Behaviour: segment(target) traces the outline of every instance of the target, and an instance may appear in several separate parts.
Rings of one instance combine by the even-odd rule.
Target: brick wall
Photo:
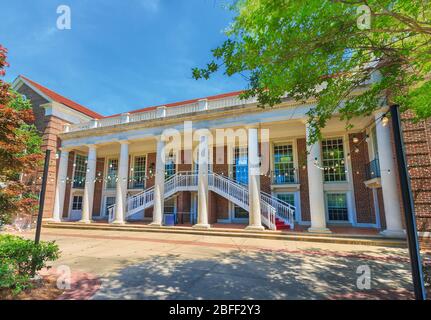
[[[310,221],[310,202],[309,197],[308,178],[307,163],[307,159],[306,138],[297,139],[298,161],[299,171],[298,169],[299,175],[300,190],[301,206],[301,215],[302,221]]]
[[[18,90],[18,92],[24,95],[31,101],[32,107],[33,112],[35,117],[35,125],[38,130],[42,135],[45,129],[45,109],[39,105],[48,103],[49,102],[38,94],[32,89],[25,84],[23,84]]]
[[[179,192],[176,199],[177,203],[177,208],[178,218],[181,223],[190,223],[190,218],[189,220],[191,209],[191,192]],[[192,163],[185,163],[185,154],[184,150],[181,150],[180,155],[180,161],[177,166],[177,172],[186,171],[192,171]]]
[[[101,211],[102,207],[101,205],[102,199],[103,184],[104,170],[104,166],[105,158],[97,158],[96,169],[96,178],[93,203],[93,216],[99,216],[103,213]]]
[[[367,144],[364,140],[366,136],[364,132],[351,134],[349,136],[349,143],[351,154],[351,159],[353,182],[357,222],[360,223],[375,223],[375,214],[374,210],[372,190],[363,183],[367,180],[366,175],[366,165],[369,161],[369,156]],[[355,137],[360,141],[354,144],[353,140]],[[353,152],[357,148],[360,152]]]
[[[425,121],[415,122],[413,114],[409,112],[402,113],[402,121],[404,136],[405,148],[411,181],[411,185],[412,189],[418,228],[419,231],[431,231],[431,118]]]
[[[67,176],[66,182],[65,197],[63,211],[63,215],[61,215],[65,218],[68,217],[70,199],[71,195],[71,191],[73,182],[72,181],[73,173],[73,169],[74,159],[75,155],[73,151],[69,153],[68,163]]]
[[[215,223],[219,219],[228,219],[229,215],[229,201],[223,197],[213,192],[210,192],[209,201],[210,205],[209,219],[210,223]],[[223,148],[224,154],[224,159],[219,159],[218,160],[219,163],[222,160],[222,164],[217,164],[217,147],[214,147],[213,152],[213,171],[216,173],[221,174],[225,176],[229,176],[229,168],[227,150],[227,146],[219,147],[219,148]]]
[[[63,125],[67,123],[63,120],[53,116],[45,116],[45,109],[39,106],[48,102],[29,87],[24,84],[18,89],[18,92],[26,96],[30,100],[35,118],[34,124],[42,137],[42,152],[49,148],[51,151],[48,180],[46,188],[45,203],[43,215],[46,219],[52,217],[53,207],[54,209],[55,191],[57,180],[57,172],[59,159],[56,159],[56,153],[61,144],[58,134],[63,131]],[[41,180],[36,180],[36,191],[40,189]],[[38,171],[38,176],[42,176],[43,172],[43,166]]]
[[[150,153],[146,156],[148,157],[147,162],[147,169],[146,167],[147,172],[146,174],[148,178],[146,181],[145,188],[148,188],[154,186],[155,180],[155,173],[156,157],[156,153]],[[147,218],[151,218],[153,215],[153,208],[151,207],[146,209],[145,208],[144,217]],[[150,169],[152,163],[153,164],[152,173],[150,173]]]

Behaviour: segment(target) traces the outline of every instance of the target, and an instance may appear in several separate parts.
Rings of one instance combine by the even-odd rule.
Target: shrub
[[[16,294],[31,286],[31,279],[33,270],[38,271],[45,267],[47,262],[56,260],[59,256],[59,250],[57,245],[53,242],[41,242],[37,245],[31,240],[24,239],[20,237],[9,235],[0,235],[0,290],[12,290],[13,293]]]

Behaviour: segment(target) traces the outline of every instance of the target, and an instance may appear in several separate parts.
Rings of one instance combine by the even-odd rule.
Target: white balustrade
[[[248,188],[225,176],[212,172],[208,172],[208,182],[209,190],[213,191],[246,210],[249,210],[249,201]],[[275,230],[276,226],[275,221],[276,217],[289,225],[293,230],[294,224],[294,217],[295,207],[271,195],[265,193],[261,191],[261,206],[262,222],[270,229]],[[180,191],[197,191],[198,181],[198,173],[194,172],[178,172],[165,180],[164,198],[168,198]],[[154,201],[154,188],[151,187],[143,191],[128,198],[127,205],[126,219],[137,212],[141,211],[153,205]],[[107,209],[113,215],[114,209],[110,210],[112,206]]]
[[[248,104],[252,104],[257,102],[257,98],[251,98],[243,100],[236,96],[235,96],[214,100],[201,99],[196,102],[170,107],[162,106],[152,110],[134,113],[130,113],[104,118],[97,120],[91,120],[87,122],[75,124],[72,124],[64,128],[64,132],[73,132],[87,130],[94,128],[107,127],[117,125],[124,123],[133,122],[153,120],[171,116],[183,115],[192,113],[224,108]]]

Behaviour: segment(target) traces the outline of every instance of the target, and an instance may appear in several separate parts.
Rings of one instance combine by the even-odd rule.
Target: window
[[[81,196],[73,196],[72,205],[72,210],[82,210],[82,205],[83,197]]]
[[[238,147],[234,149],[233,177],[233,179],[239,183],[246,185],[248,184],[248,151],[247,147]]]
[[[174,154],[170,152],[169,156],[167,156],[165,164],[165,177],[168,178],[176,173],[176,158]]]
[[[131,188],[144,188],[145,184],[146,161],[146,156],[136,156],[134,159],[134,163],[132,177]]]
[[[278,184],[295,183],[295,173],[293,157],[293,145],[274,145],[274,176],[273,183]]]
[[[322,141],[322,159],[324,170],[324,178],[325,182],[333,182],[346,181],[346,176],[345,161],[343,139],[341,138],[337,138],[335,139],[327,139]]]
[[[295,194],[293,193],[279,193],[281,194],[277,194],[277,198],[295,207]],[[294,219],[296,219],[295,214],[294,212]]]
[[[116,188],[117,177],[118,171],[118,159],[110,159],[108,160],[108,164],[107,179],[106,188]]]
[[[372,143],[374,156],[374,159],[378,159],[378,154],[379,154],[378,150],[378,146],[377,137],[376,127],[374,126],[371,130]]]
[[[106,197],[105,204],[105,216],[108,216],[109,215],[108,208],[113,205],[115,204],[115,202],[116,198],[114,197]]]
[[[74,169],[74,175],[73,188],[84,188],[85,184],[85,180],[87,167],[87,159],[85,156],[77,154],[75,158]]]
[[[348,221],[347,195],[344,193],[329,193],[326,195],[327,201],[327,206],[328,216],[330,221]]]
[[[249,216],[249,212],[246,210],[234,204],[234,219],[247,219]]]
[[[165,201],[164,202],[164,214],[174,214],[175,212],[175,206],[176,198],[174,197]]]

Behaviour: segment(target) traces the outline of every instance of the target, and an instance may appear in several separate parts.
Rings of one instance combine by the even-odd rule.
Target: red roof
[[[73,109],[91,117],[96,119],[115,117],[121,114],[117,114],[111,115],[106,117],[95,112],[77,103],[72,101],[49,89],[31,80],[24,76],[20,75],[21,78],[28,82],[54,101],[61,103]],[[215,100],[238,95],[244,92],[244,90],[240,90],[242,91],[237,91],[199,98],[192,99],[161,105],[155,106],[151,106],[131,111],[128,113],[136,113],[153,110],[160,106],[173,107],[188,104],[194,103],[202,99]]]
[[[28,82],[44,94],[53,100],[57,102],[65,105],[69,107],[90,117],[99,119],[104,117],[104,116],[93,111],[67,98],[43,86],[24,76],[20,75],[21,78]]]

